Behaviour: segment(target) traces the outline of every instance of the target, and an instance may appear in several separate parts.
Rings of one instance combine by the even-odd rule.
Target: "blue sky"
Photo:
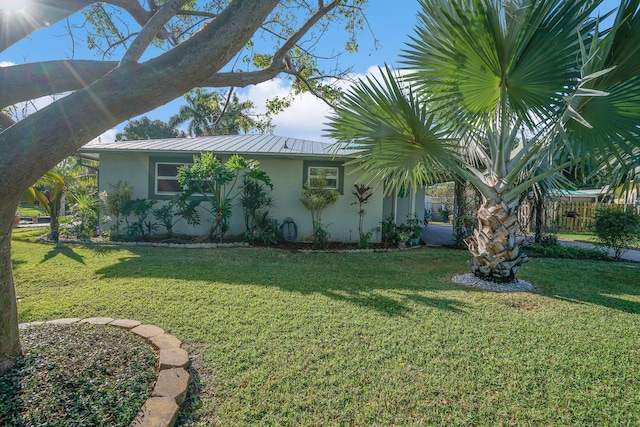
[[[354,72],[363,76],[374,67],[387,63],[395,65],[399,58],[399,54],[417,22],[416,14],[419,8],[417,0],[397,0],[393,1],[371,0],[367,12],[368,24],[371,30],[365,28],[359,39],[359,52],[343,56],[341,63],[343,67],[352,66]],[[78,47],[72,52],[70,41],[61,25],[53,25],[34,34],[29,38],[0,53],[0,65],[8,63],[19,63],[70,58],[73,52],[75,59],[100,59],[91,52]],[[309,95],[304,95],[296,99],[291,109],[276,118],[274,134],[316,140],[326,140],[322,135],[323,122],[328,110],[325,104]],[[282,96],[288,92],[288,86],[280,79],[242,90],[240,96],[253,100],[258,106],[267,98],[277,94]],[[166,120],[177,112],[184,102],[181,98],[145,114],[152,119]],[[125,122],[101,137],[103,141],[113,140],[116,132],[122,130]],[[324,46],[341,46],[342,42],[329,33]],[[602,7],[606,11],[620,3],[616,0],[605,0]],[[0,0],[0,9],[11,7],[13,3],[25,0]],[[379,43],[378,47],[374,47],[374,34]]]

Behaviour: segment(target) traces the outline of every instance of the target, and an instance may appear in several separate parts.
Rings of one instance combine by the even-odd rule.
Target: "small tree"
[[[363,232],[364,215],[367,214],[363,206],[368,203],[374,192],[372,188],[363,184],[354,184],[355,189],[352,193],[358,200],[351,205],[358,205],[358,211],[359,219],[358,226],[360,243],[359,241],[359,248],[363,249],[368,247],[371,236],[371,232]]]
[[[59,238],[59,215],[65,190],[65,181],[60,175],[53,171],[49,171],[33,186],[29,187],[23,195],[23,199],[28,204],[34,204],[37,200],[45,211],[50,217],[50,230],[49,239],[57,242]]]
[[[133,192],[133,187],[129,186],[126,181],[123,182],[119,180],[114,184],[108,184],[112,191],[106,192],[101,192],[100,195],[106,206],[107,212],[115,217],[115,224],[111,227],[115,235],[120,234],[121,217],[121,212],[126,203],[131,200]]]
[[[338,192],[334,190],[326,189],[327,181],[324,175],[321,174],[319,177],[311,179],[310,185],[306,185],[302,192],[302,196],[300,200],[307,210],[311,211],[314,243],[316,246],[325,247],[328,243],[328,232],[326,228],[322,223],[321,216],[322,210],[327,207],[334,204],[338,201],[339,196]]]
[[[272,223],[269,210],[273,204],[273,199],[266,187],[273,188],[260,181],[255,180],[248,176],[244,176],[239,203],[243,210],[246,229],[244,239],[247,243],[252,243],[259,240],[266,244],[271,244],[275,243],[275,230]]]
[[[633,245],[640,243],[640,216],[631,211],[625,211],[621,209],[610,207],[602,207],[597,209],[595,214],[594,231],[598,240],[598,244],[608,247],[614,250],[614,256],[615,260],[619,260],[623,254],[627,252]]]
[[[210,240],[217,234],[221,242],[228,228],[228,223],[232,213],[233,201],[239,193],[235,188],[240,177],[260,181],[271,187],[271,182],[268,176],[258,168],[258,162],[251,160],[245,160],[242,156],[234,155],[224,164],[219,161],[211,152],[194,156],[194,164],[180,167],[178,171],[177,179],[184,189],[182,195],[183,201],[195,195],[199,198],[193,200],[196,205],[202,206],[201,202],[210,202],[210,208],[203,207],[213,215],[213,222],[207,234],[200,239],[201,241]]]

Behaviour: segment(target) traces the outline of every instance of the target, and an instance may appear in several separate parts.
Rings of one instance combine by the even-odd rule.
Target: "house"
[[[356,197],[352,194],[359,175],[346,163],[354,158],[353,152],[335,147],[327,143],[262,134],[258,135],[239,135],[130,141],[107,143],[93,143],[83,146],[79,152],[81,156],[100,161],[98,180],[99,191],[109,191],[111,186],[119,181],[126,182],[133,187],[133,197],[160,200],[170,200],[180,189],[176,176],[178,167],[193,162],[193,156],[205,152],[212,152],[224,163],[233,153],[258,161],[260,169],[268,174],[273,184],[274,205],[270,214],[281,225],[286,218],[293,218],[298,231],[298,240],[312,240],[312,222],[310,212],[306,210],[300,201],[302,188],[315,176],[324,172],[328,180],[328,188],[333,188],[340,194],[339,201],[322,212],[322,222],[328,226],[331,241],[354,242],[359,241],[358,222],[359,218]],[[378,186],[370,200],[365,206],[364,231],[372,231],[372,241],[381,241],[380,224],[388,216],[394,212],[398,223],[404,222],[408,214],[415,212],[422,218],[424,209],[424,188],[385,196],[382,186]],[[200,226],[192,227],[182,220],[176,227],[175,232],[192,235],[205,234],[211,223],[203,211]],[[245,232],[242,210],[235,206],[226,236],[240,236]]]

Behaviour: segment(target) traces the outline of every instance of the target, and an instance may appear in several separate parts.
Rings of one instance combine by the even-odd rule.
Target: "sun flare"
[[[0,0],[0,12],[9,11],[17,11],[23,8],[26,4],[27,0]]]

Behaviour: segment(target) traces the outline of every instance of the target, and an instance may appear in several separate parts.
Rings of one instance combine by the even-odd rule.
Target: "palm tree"
[[[358,151],[356,162],[367,177],[384,179],[396,186],[427,183],[445,171],[451,171],[474,186],[483,197],[478,213],[478,228],[466,242],[473,257],[472,268],[476,276],[496,281],[512,281],[527,257],[520,249],[516,211],[524,191],[573,164],[593,162],[597,153],[608,153],[622,159],[637,143],[640,114],[640,21],[637,0],[621,0],[613,27],[600,32],[600,22],[592,17],[601,0],[422,0],[417,31],[403,56],[407,71],[401,78],[387,68],[380,79],[372,78],[360,82],[346,94],[342,104],[330,119],[328,134]]]
[[[59,224],[58,217],[63,201],[63,197],[65,190],[65,179],[53,170],[48,172],[35,184],[27,189],[21,198],[28,204],[34,204],[37,199],[41,206],[50,217],[50,233],[49,238],[54,241],[58,241],[59,233]]]
[[[187,93],[184,97],[188,104],[181,107],[178,114],[170,119],[169,123],[170,127],[175,127],[184,123],[189,122],[188,129],[189,136],[207,136],[215,134],[212,126],[218,115],[219,106],[220,100],[218,94],[214,92],[208,92],[199,87]]]
[[[240,101],[235,91],[232,87],[224,98],[219,93],[206,91],[201,88],[197,88],[185,95],[187,105],[181,107],[178,114],[170,119],[169,126],[174,128],[189,121],[188,130],[189,135],[194,136],[229,135],[235,135],[255,129],[262,131],[269,130],[271,126],[270,118],[267,114],[264,119],[257,119],[251,116],[251,110],[255,107],[251,101]]]

